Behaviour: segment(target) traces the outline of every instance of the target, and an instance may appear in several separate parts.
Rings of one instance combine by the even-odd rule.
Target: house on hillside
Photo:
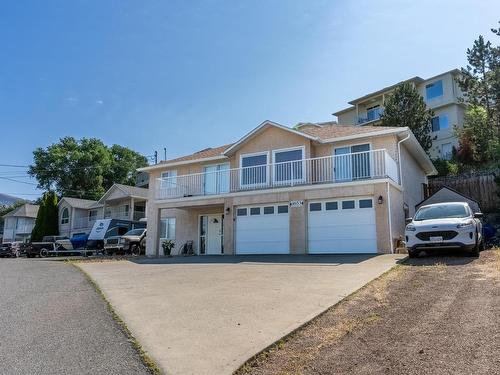
[[[115,219],[127,221],[138,221],[146,218],[146,210],[148,194],[148,189],[120,184],[114,184],[98,201],[67,197],[63,197],[59,202],[59,229],[60,235],[71,237],[81,234],[89,234],[96,221],[100,219]]]
[[[192,241],[195,253],[201,255],[230,254],[314,254],[337,253],[389,253],[394,251],[396,240],[404,234],[405,218],[413,214],[415,205],[423,199],[423,186],[427,181],[427,176],[436,173],[434,166],[409,129],[374,126],[342,126],[330,123],[302,125],[293,129],[270,121],[266,121],[234,143],[207,149],[141,169],[149,175],[147,256],[161,255],[161,244],[166,239],[175,240],[176,248],[173,253],[178,253],[185,243]]]
[[[39,206],[27,203],[19,207],[3,216],[4,220],[3,236],[2,243],[7,243],[17,241],[24,241],[30,238],[38,212]]]
[[[456,80],[461,73],[459,69],[454,69],[426,79],[417,76],[404,81],[412,83],[423,97],[427,107],[433,110],[435,115],[432,121],[432,137],[434,138],[432,147],[429,151],[432,158],[450,159],[452,154],[452,148],[458,146],[458,140],[454,134],[453,125],[463,126],[466,105],[462,100],[463,95]],[[401,82],[364,95],[349,102],[349,107],[333,113],[337,118],[339,124],[354,125],[376,125],[381,122],[380,117],[384,110],[385,101],[388,96]]]

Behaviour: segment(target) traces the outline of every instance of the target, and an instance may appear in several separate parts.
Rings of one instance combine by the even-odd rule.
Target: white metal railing
[[[370,151],[345,154],[278,163],[208,172],[161,178],[157,179],[156,190],[156,199],[166,199],[196,196],[217,195],[243,191],[316,184],[342,182],[369,179],[390,178],[398,183],[398,168],[396,163],[384,148]]]
[[[91,216],[89,217],[85,217],[75,218],[73,224],[73,228],[76,229],[90,228],[94,225],[95,221],[101,218],[100,216]]]

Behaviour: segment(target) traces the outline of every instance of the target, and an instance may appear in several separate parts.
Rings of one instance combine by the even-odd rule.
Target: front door
[[[216,215],[207,215],[205,220],[207,228],[206,227],[205,249],[205,254],[210,255],[218,255],[222,254],[223,245],[223,216],[220,214]]]

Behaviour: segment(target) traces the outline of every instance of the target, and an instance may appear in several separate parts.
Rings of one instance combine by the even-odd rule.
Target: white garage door
[[[284,204],[272,204],[256,206],[242,207],[237,207],[236,212],[236,254],[289,254],[289,223],[288,204]]]
[[[372,198],[353,198],[351,199],[333,200],[313,202],[309,202],[308,207],[308,245],[309,253],[313,254],[332,253],[377,253],[375,214],[374,203]]]

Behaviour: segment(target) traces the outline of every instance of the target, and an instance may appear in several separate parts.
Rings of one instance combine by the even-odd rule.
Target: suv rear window
[[[437,219],[448,218],[462,218],[470,216],[469,210],[464,205],[456,204],[444,204],[440,205],[419,208],[417,212],[414,219],[416,221]]]

